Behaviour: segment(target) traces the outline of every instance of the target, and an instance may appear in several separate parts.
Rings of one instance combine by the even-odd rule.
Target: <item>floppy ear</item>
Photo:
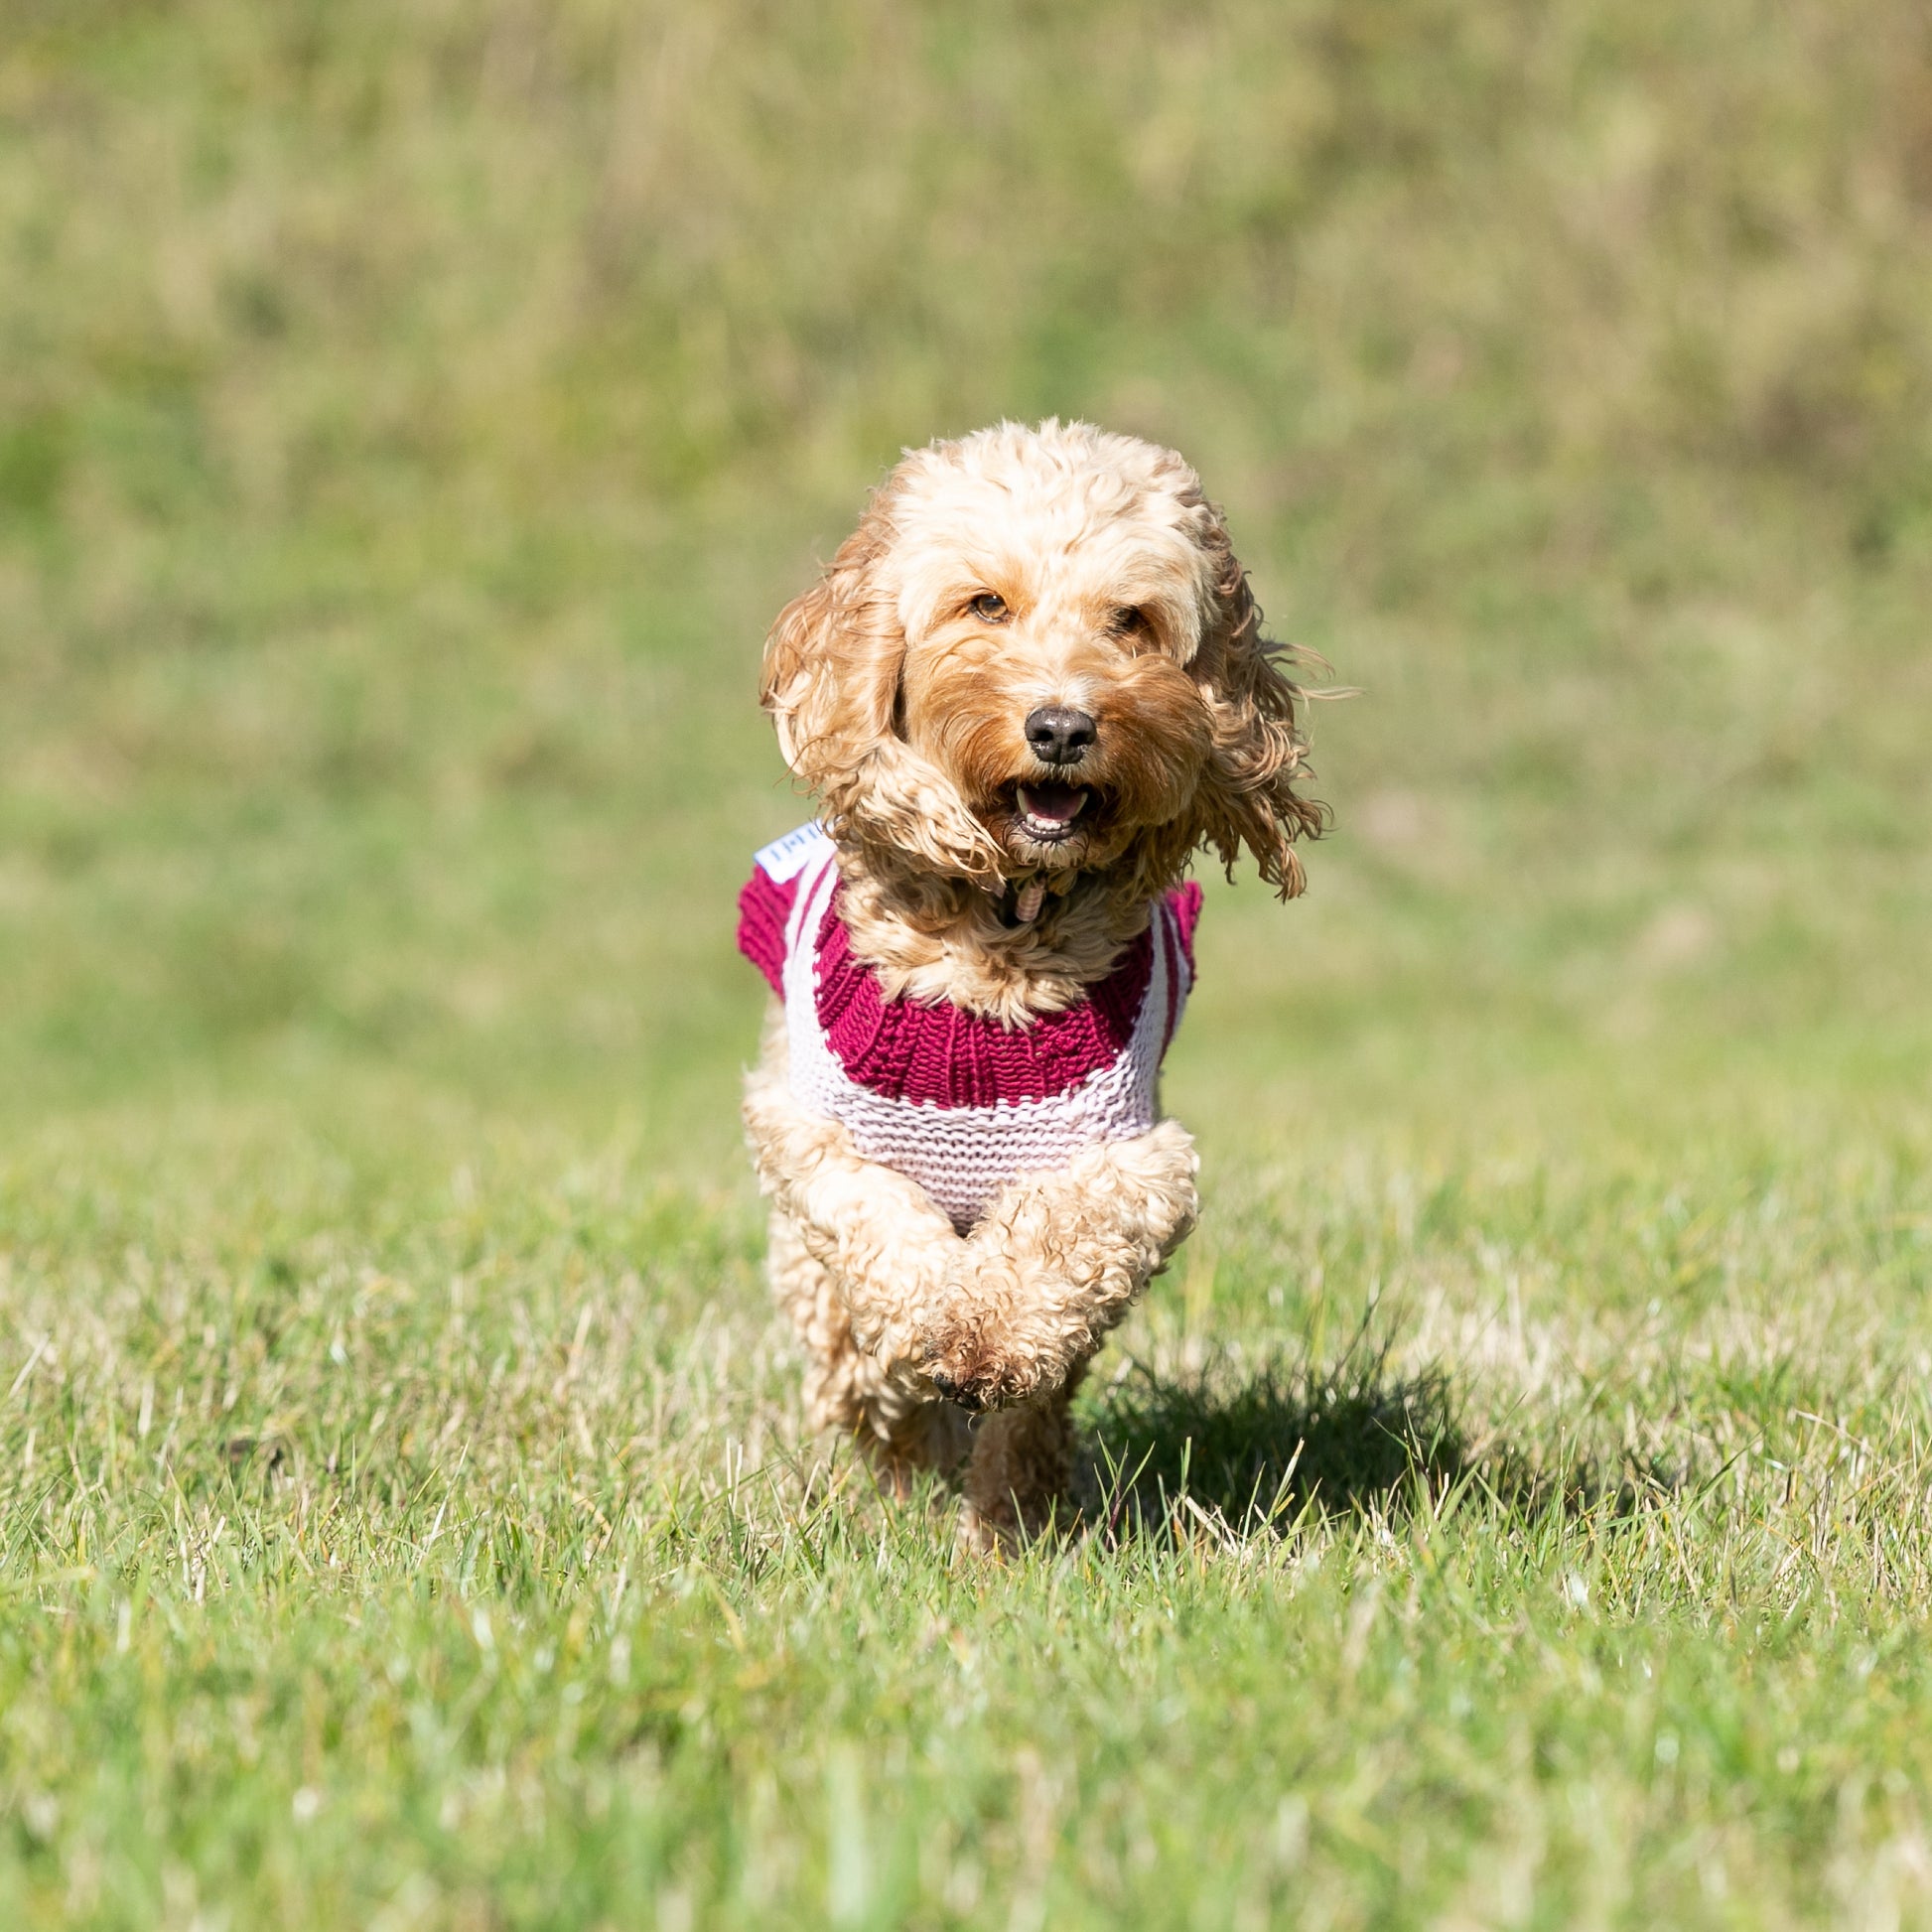
[[[781,753],[794,774],[815,790],[835,789],[849,781],[877,743],[891,732],[903,644],[895,615],[874,588],[873,567],[885,544],[871,513],[841,547],[817,584],[784,608],[765,640],[759,697],[762,707],[773,717]]]
[[[903,742],[895,727],[905,642],[893,600],[879,581],[878,566],[892,535],[880,498],[813,587],[786,607],[766,637],[759,700],[773,718],[782,755],[796,776],[819,795],[822,821],[834,837],[866,840],[911,856],[931,871],[958,874],[993,888],[999,884],[1000,851],[940,771]]]
[[[1300,837],[1318,837],[1328,817],[1324,805],[1298,795],[1294,783],[1306,775],[1300,718],[1303,694],[1278,665],[1291,651],[1263,637],[1260,615],[1217,509],[1207,505],[1209,520],[1201,540],[1212,562],[1214,613],[1193,667],[1214,731],[1209,759],[1196,798],[1198,842],[1212,848],[1230,873],[1243,845],[1254,855],[1262,876],[1285,898],[1300,895],[1307,881],[1292,842]]]

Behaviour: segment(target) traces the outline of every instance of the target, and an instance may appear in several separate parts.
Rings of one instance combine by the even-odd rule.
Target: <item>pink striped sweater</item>
[[[947,1005],[883,999],[875,969],[855,958],[838,910],[840,884],[832,842],[813,824],[761,850],[740,899],[739,945],[784,1004],[793,1095],[812,1112],[845,1123],[862,1155],[915,1178],[963,1231],[1003,1186],[1018,1175],[1059,1168],[1084,1144],[1142,1134],[1156,1123],[1158,1073],[1193,981],[1192,937],[1202,899],[1191,881],[1159,900],[1149,926],[1080,1004],[1015,1029]]]

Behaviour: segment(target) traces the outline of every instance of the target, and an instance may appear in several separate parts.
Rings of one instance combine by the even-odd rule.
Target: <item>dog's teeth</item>
[[[1065,833],[1089,804],[1091,795],[1084,787],[1073,791],[1064,814],[1038,810],[1034,790],[1024,785],[1019,788],[1018,799],[1022,819],[1027,829],[1035,836],[1054,836]]]

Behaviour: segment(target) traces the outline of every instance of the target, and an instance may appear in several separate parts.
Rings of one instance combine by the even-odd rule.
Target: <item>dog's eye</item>
[[[979,593],[972,599],[969,608],[973,615],[982,621],[991,623],[1003,622],[1009,615],[1009,608],[1003,598],[991,592]]]
[[[1145,612],[1135,607],[1122,607],[1114,612],[1109,626],[1111,634],[1122,639],[1145,638],[1151,634],[1149,622]]]

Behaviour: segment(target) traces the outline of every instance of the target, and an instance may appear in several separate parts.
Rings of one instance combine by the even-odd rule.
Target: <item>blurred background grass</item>
[[[625,1138],[670,1171],[732,1173],[735,1068],[752,1049],[759,987],[731,951],[731,901],[753,846],[801,817],[752,697],[762,628],[840,538],[897,449],[1009,415],[1076,414],[1178,445],[1223,501],[1276,631],[1321,651],[1364,696],[1318,710],[1315,763],[1338,820],[1300,905],[1217,892],[1173,1097],[1215,1151],[1333,1123],[1554,1139],[1674,1119],[1780,1122],[1923,1100],[1932,923],[1932,16],[1910,1],[1293,0],[1293,4],[711,4],[12,1],[0,45],[0,1127],[17,1136],[64,1116],[166,1122],[206,1105],[462,1141],[479,1115]]]

